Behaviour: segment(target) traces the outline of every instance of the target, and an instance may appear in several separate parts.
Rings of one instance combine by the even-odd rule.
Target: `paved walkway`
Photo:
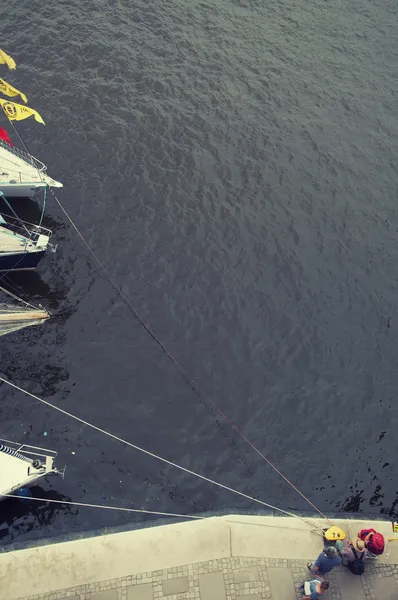
[[[318,555],[323,546],[321,537],[310,531],[312,527],[294,519],[274,517],[246,517],[232,515],[193,522],[176,524],[58,543],[0,554],[0,598],[7,600],[251,600],[296,600],[301,597],[298,587],[310,576],[305,564]],[[367,561],[364,576],[354,576],[344,567],[337,568],[329,575],[330,587],[324,600],[398,600],[398,542],[388,544],[383,561]],[[365,522],[338,522],[352,538]],[[374,525],[387,536],[392,535],[390,523],[378,523]]]
[[[297,589],[308,575],[306,561],[275,559],[241,558],[234,557],[140,574],[74,587],[48,594],[32,596],[26,596],[26,600],[183,600],[295,600],[301,597]],[[339,600],[398,600],[398,566],[379,564],[366,564],[366,573],[360,577],[352,575],[348,570],[341,567],[333,571],[329,578],[331,586],[324,599]]]

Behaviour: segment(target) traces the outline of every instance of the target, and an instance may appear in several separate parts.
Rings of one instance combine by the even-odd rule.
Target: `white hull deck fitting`
[[[63,187],[63,184],[53,179],[46,174],[46,166],[41,162],[29,154],[10,145],[6,142],[0,139],[0,191],[8,198],[12,198],[33,197],[47,186],[57,188]]]
[[[21,444],[6,440],[0,439],[0,497],[12,493],[22,487],[30,485],[42,477],[52,473],[57,474],[58,472],[53,463],[58,453],[38,447]]]
[[[27,234],[21,235],[20,233],[0,225],[0,252],[20,253],[44,251],[48,249],[51,232],[45,228],[41,228],[30,224],[26,225],[31,226],[31,230],[27,232],[31,237],[27,237]],[[23,231],[23,229],[19,227],[19,231]]]
[[[0,272],[18,270],[32,270],[36,268],[39,262],[49,248],[55,249],[50,243],[51,231],[46,228],[19,220],[7,215],[7,222],[0,214]]]

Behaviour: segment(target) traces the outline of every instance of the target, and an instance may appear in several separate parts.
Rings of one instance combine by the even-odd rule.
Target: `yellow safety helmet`
[[[346,537],[346,533],[340,528],[336,526],[331,527],[325,531],[324,535],[325,539],[329,541],[344,540]]]

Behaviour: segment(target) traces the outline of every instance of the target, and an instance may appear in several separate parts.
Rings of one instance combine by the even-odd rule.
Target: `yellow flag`
[[[23,120],[31,116],[34,116],[35,120],[44,125],[44,121],[40,115],[37,111],[29,107],[11,102],[4,99],[0,98],[0,104],[9,120],[14,120],[18,121]]]
[[[12,86],[0,77],[0,93],[2,93],[10,97],[14,97],[19,95],[24,102],[27,103],[27,96]]]
[[[16,68],[16,64],[14,60],[2,50],[0,48],[0,64],[6,64],[9,68],[10,69],[14,69]]]

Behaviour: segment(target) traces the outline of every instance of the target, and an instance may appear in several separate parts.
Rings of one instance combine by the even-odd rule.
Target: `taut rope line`
[[[301,517],[246,494],[202,475],[149,451],[95,425],[57,406],[14,384],[1,377],[0,381],[52,408],[69,417],[101,433],[160,461],[164,463],[179,469],[187,473],[226,490],[276,511],[280,512],[289,516],[300,519],[308,524],[308,521]]]
[[[317,512],[328,522],[332,525],[332,523],[316,505],[306,496],[268,459],[224,413],[217,405],[210,396],[205,393],[195,380],[191,378],[179,362],[156,335],[127,298],[121,289],[106,269],[63,206],[51,187],[49,187],[50,192],[60,208],[106,277],[119,295],[131,311],[134,316],[145,330],[159,346],[168,357],[178,370],[187,383],[199,398],[203,397],[229,424],[270,467],[286,482]],[[10,123],[25,149],[28,154],[31,154],[24,141],[12,121],[9,119]],[[40,177],[42,176],[38,168],[37,169]]]
[[[123,507],[119,507],[86,503],[62,500],[43,498],[29,497],[25,499],[28,501],[46,502],[69,505],[92,508],[97,508],[109,510],[126,512],[152,514],[160,516],[165,516],[199,520],[204,519],[207,517],[194,515],[185,515],[181,514],[146,510],[144,509],[136,509]],[[1,498],[15,498],[21,500],[21,496],[13,494],[6,494]]]
[[[163,516],[200,520],[208,519],[210,517],[199,515],[186,515],[175,513],[162,512],[143,509],[136,509],[95,504],[60,500],[45,498],[28,497],[27,501],[45,502],[92,508],[104,509],[109,510],[126,512],[141,513]],[[275,527],[267,523],[266,525],[259,523],[252,523],[224,517],[221,515],[227,523],[236,523],[246,525],[252,525],[266,527]],[[3,497],[15,498],[20,500],[21,496],[11,494],[7,494]],[[323,533],[319,532],[314,527],[313,532],[323,538]],[[278,528],[283,528],[283,525],[278,525]],[[219,515],[213,515],[216,517]]]

